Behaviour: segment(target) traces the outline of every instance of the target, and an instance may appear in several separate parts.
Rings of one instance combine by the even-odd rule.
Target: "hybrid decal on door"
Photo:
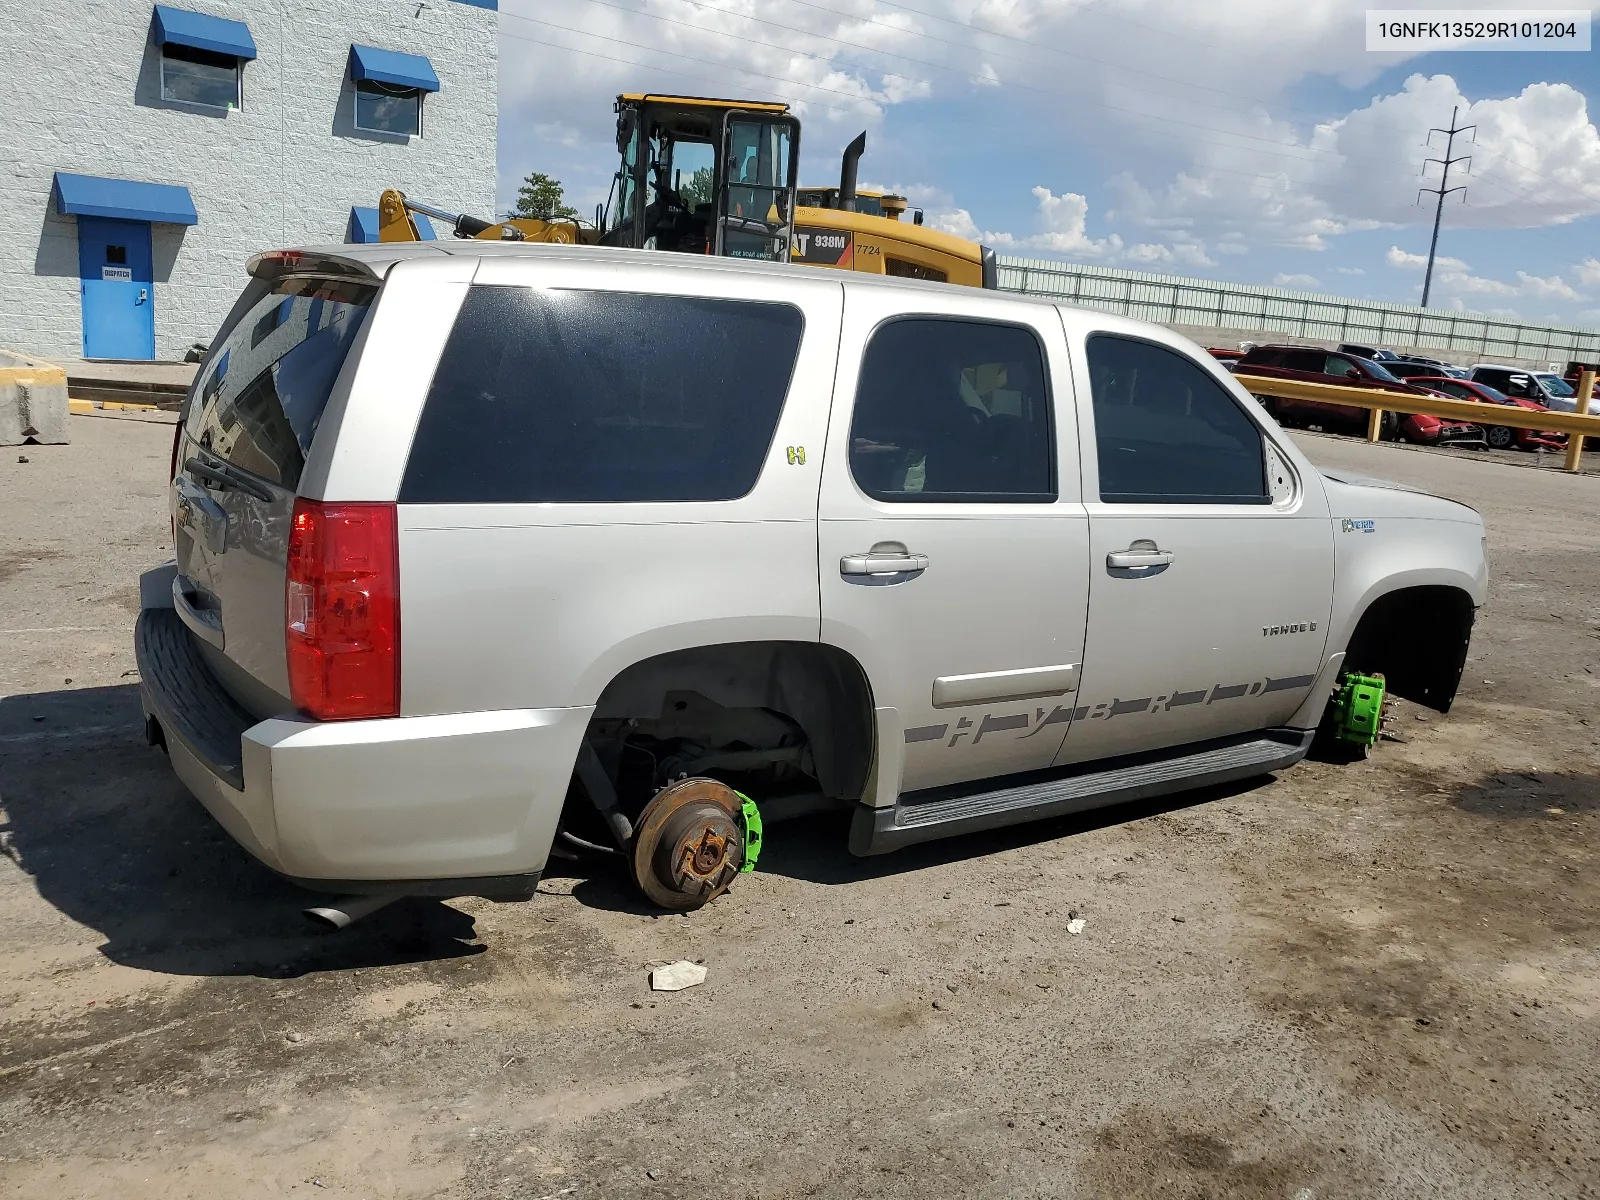
[[[1080,720],[1107,720],[1138,713],[1158,714],[1195,704],[1209,704],[1243,698],[1252,698],[1279,692],[1309,688],[1317,678],[1310,674],[1283,678],[1268,678],[1236,684],[1217,684],[1207,688],[1131,699],[1114,698],[1108,701],[1071,707],[1056,705],[1050,711],[1038,706],[1033,713],[985,713],[976,718],[961,717],[953,728],[949,723],[909,728],[903,733],[906,745],[946,740],[946,748],[952,748],[970,735],[969,745],[977,745],[987,733],[1028,729],[1015,740],[1030,738],[1050,727]]]

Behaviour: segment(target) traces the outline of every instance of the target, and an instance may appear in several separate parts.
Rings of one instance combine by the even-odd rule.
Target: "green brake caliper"
[[[736,792],[741,801],[741,812],[743,828],[744,858],[739,873],[749,873],[755,870],[762,846],[763,828],[762,818],[755,802],[744,794]]]
[[[1340,740],[1361,747],[1370,747],[1377,739],[1381,726],[1386,686],[1383,676],[1345,675],[1333,701],[1336,731]]]

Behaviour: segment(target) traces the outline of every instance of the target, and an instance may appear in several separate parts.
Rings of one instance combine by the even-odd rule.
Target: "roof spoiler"
[[[838,209],[846,211],[855,211],[857,194],[857,171],[860,158],[864,152],[866,141],[866,131],[862,131],[846,148],[843,154],[838,199]]]
[[[251,277],[270,281],[299,275],[312,275],[366,282],[375,282],[380,278],[370,265],[360,260],[324,252],[290,249],[266,251],[256,254],[248,261],[247,270]]]

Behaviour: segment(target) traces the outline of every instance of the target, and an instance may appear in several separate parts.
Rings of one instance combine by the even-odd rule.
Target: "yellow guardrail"
[[[1595,373],[1587,370],[1579,377],[1577,414],[1554,411],[1539,412],[1469,401],[1287,379],[1237,372],[1234,377],[1253,395],[1320,402],[1369,409],[1368,440],[1377,442],[1383,412],[1427,415],[1476,424],[1567,433],[1569,437],[1565,470],[1579,470],[1584,436],[1600,439],[1600,415],[1588,415],[1589,399],[1594,387]]]

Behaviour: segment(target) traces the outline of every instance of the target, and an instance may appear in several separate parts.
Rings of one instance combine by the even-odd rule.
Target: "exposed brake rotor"
[[[725,891],[743,867],[745,852],[739,795],[729,786],[710,778],[691,778],[672,783],[657,793],[645,807],[636,824],[632,855],[633,874],[648,899],[669,910],[686,911],[700,907]]]

